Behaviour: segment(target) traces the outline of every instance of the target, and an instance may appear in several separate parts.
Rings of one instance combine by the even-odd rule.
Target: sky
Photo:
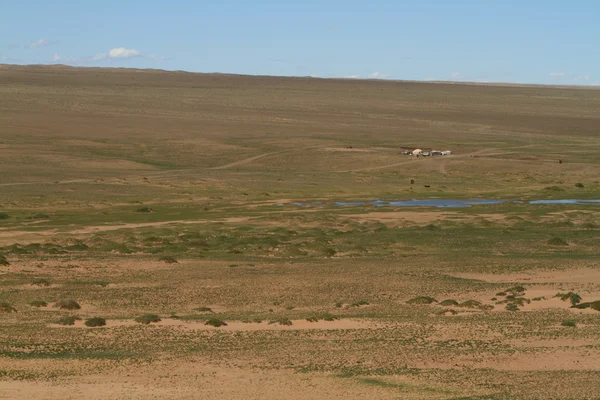
[[[191,0],[102,0],[0,0],[0,64],[64,64],[78,66],[126,67],[262,75],[330,77],[376,79],[530,83],[539,84],[600,85],[600,1],[596,0],[355,0]]]

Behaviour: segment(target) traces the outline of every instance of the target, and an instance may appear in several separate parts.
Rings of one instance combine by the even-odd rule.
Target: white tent
[[[413,149],[412,155],[414,156],[422,154],[424,152],[420,149],[415,149],[414,151]]]

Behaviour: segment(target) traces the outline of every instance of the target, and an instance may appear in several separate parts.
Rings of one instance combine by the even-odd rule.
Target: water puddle
[[[285,204],[276,204],[280,206],[292,205],[300,207],[331,205],[343,207],[370,206],[385,207],[426,207],[449,208],[465,208],[477,205],[490,205],[504,203],[514,203],[538,205],[564,205],[587,204],[600,204],[600,200],[596,199],[589,200],[569,199],[547,200],[518,201],[514,200],[471,199],[464,199],[460,200],[456,199],[412,199],[414,200],[391,201],[376,200],[374,201],[353,201],[328,203],[320,202],[296,202]]]

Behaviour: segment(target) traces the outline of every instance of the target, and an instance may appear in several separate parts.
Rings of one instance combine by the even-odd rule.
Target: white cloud
[[[563,72],[553,72],[549,73],[549,76],[554,77],[564,77],[565,75],[565,73]]]
[[[139,51],[134,49],[127,49],[123,47],[119,47],[121,48],[114,48],[110,50],[109,49],[108,56],[110,58],[125,58],[138,57],[142,55],[143,54]]]
[[[389,75],[381,73],[382,72],[374,72],[370,74],[369,77],[373,79],[384,79],[388,77],[389,77]]]
[[[461,77],[462,77],[462,73],[458,72],[453,72],[451,75],[452,78],[457,79]]]
[[[362,77],[359,75],[350,75],[345,77],[347,79],[359,79]]]
[[[40,48],[48,46],[52,43],[45,39],[42,39],[31,42],[26,47],[31,49]]]

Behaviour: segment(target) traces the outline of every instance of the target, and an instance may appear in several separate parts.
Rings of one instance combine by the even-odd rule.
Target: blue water
[[[380,200],[364,202],[360,201],[340,202],[333,203],[333,205],[338,206],[350,207],[371,205],[379,207],[427,207],[450,208],[466,208],[475,205],[485,205],[505,203],[521,203],[550,205],[555,204],[569,205],[578,204],[600,204],[600,200],[595,199],[591,200],[566,199],[554,200],[536,200],[524,202],[523,201],[507,200],[469,199],[465,200],[447,199],[430,199],[422,200],[412,199],[414,200],[394,201],[384,201]],[[326,205],[326,203],[320,202],[293,202],[292,205],[304,207],[314,205]],[[279,207],[285,204],[278,204]]]

